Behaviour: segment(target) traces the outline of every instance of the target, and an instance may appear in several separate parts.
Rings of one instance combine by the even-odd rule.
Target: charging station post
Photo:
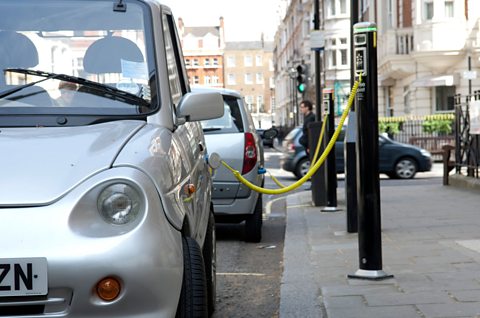
[[[321,211],[328,212],[333,212],[338,211],[337,206],[337,182],[336,167],[335,146],[330,152],[327,157],[326,162],[326,184],[327,200],[326,205]],[[328,115],[326,126],[325,139],[325,145],[329,143],[335,131],[335,124],[334,101],[334,90],[331,88],[323,88],[323,104],[324,114]]]
[[[354,63],[355,79],[362,78],[362,82],[358,89],[355,100],[355,106],[357,117],[357,140],[356,144],[357,164],[357,193],[358,217],[359,265],[359,269],[353,274],[347,277],[361,279],[380,280],[394,277],[382,271],[382,251],[381,228],[380,193],[378,151],[378,90],[377,67],[377,28],[375,23],[367,22],[355,23],[353,28],[354,36]]]

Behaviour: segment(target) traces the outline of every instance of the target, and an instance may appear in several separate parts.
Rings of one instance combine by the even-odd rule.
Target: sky
[[[226,41],[259,41],[263,31],[265,40],[273,40],[279,21],[278,5],[281,0],[241,0],[237,1],[229,0],[161,0],[162,3],[170,7],[176,20],[182,17],[185,27],[208,26],[218,26],[220,16],[224,18]]]

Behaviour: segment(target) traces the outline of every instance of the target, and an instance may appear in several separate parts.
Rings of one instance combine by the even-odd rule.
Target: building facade
[[[359,21],[371,21],[377,24],[377,47],[379,116],[426,115],[453,111],[453,95],[458,94],[466,94],[480,89],[479,69],[480,65],[480,0],[359,0],[357,16]],[[302,98],[315,99],[315,65],[313,55],[309,44],[313,23],[314,0],[285,0],[284,16],[275,35],[274,52],[276,96],[276,121],[279,125],[292,126],[301,122],[298,113],[297,105]],[[343,110],[350,88],[350,33],[351,25],[350,0],[319,0],[320,12],[320,26],[325,38],[325,47],[321,54],[321,87],[334,88],[337,115]],[[307,64],[309,72],[307,91],[302,95],[296,91],[296,67],[300,64]]]
[[[218,26],[196,27],[185,27],[183,21],[180,17],[177,23],[189,79],[191,86],[197,86],[224,87],[223,55],[225,46],[224,25],[224,21],[221,16]]]
[[[275,88],[273,78],[273,42],[255,41],[247,42],[243,41],[241,42],[227,42],[224,53],[225,88],[236,90],[242,94],[258,128],[269,128],[276,123],[272,121],[272,112],[275,108],[275,98],[274,94]]]
[[[388,0],[370,4],[378,14],[377,20],[379,38],[378,45],[379,107],[380,115],[388,116],[407,115],[426,115],[454,111],[454,94],[467,94],[480,88],[480,82],[476,73],[479,69],[480,35],[479,27],[480,19],[480,2],[476,0]]]

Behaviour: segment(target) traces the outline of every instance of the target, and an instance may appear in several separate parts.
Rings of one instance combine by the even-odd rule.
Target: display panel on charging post
[[[357,118],[357,140],[356,144],[357,178],[358,228],[359,252],[359,269],[352,275],[347,275],[352,278],[380,280],[393,277],[382,270],[381,214],[380,209],[380,191],[378,150],[378,98],[377,59],[377,29],[375,23],[367,22],[362,22],[354,25],[353,29],[354,35],[354,68],[355,80],[362,80],[356,94],[355,107]]]

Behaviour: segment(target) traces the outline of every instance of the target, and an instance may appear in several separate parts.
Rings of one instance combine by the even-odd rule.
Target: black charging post
[[[347,276],[351,278],[381,280],[393,277],[382,270],[382,250],[379,171],[378,162],[378,98],[377,59],[377,28],[375,23],[367,22],[355,23],[353,28],[354,34],[354,64],[356,81],[361,75],[362,81],[357,91],[355,102],[355,106],[357,117],[357,140],[356,144],[357,164],[358,237],[359,249],[359,269],[353,274]]]

